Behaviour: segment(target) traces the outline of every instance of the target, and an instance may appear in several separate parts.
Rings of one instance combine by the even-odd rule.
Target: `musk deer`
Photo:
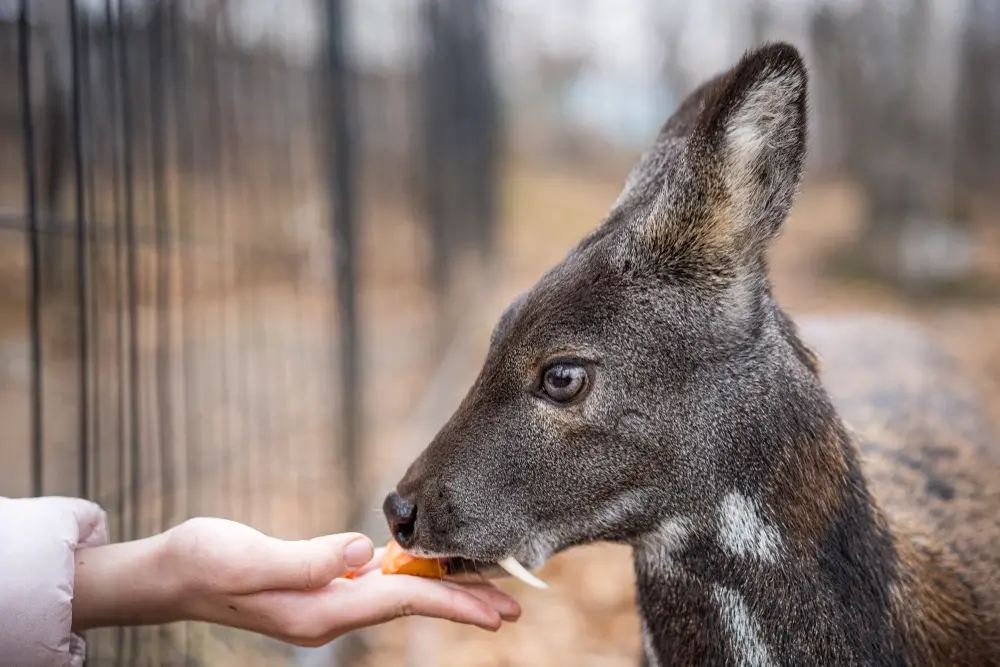
[[[482,371],[459,408],[386,499],[384,511],[395,538],[416,554],[443,559],[451,572],[474,566],[485,574],[538,568],[552,555],[576,545],[605,540],[632,545],[647,665],[1000,665],[1000,469],[989,449],[990,427],[949,362],[919,330],[887,319],[818,318],[799,330],[774,300],[767,275],[767,249],[782,227],[799,184],[806,144],[806,69],[795,47],[773,43],[744,56],[736,66],[697,88],[667,122],[653,147],[635,167],[605,221],[508,308],[498,323]]]

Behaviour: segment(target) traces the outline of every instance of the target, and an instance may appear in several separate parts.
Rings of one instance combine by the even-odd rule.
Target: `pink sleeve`
[[[84,651],[83,638],[71,633],[73,588],[75,576],[75,550],[79,547],[98,546],[107,542],[106,514],[95,504],[84,500],[59,497],[12,499],[0,497],[0,662],[21,667],[79,667],[83,665]]]

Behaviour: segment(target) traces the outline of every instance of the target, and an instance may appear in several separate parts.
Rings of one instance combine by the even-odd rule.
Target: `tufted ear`
[[[769,242],[777,235],[792,205],[800,180],[806,147],[806,108],[807,74],[802,59],[792,46],[778,44],[765,47],[746,56],[731,72],[713,100],[703,111],[690,139],[688,150],[691,167],[700,178],[716,209],[714,218],[720,233],[754,245]]]
[[[768,45],[745,55],[732,69],[712,79],[693,92],[664,127],[656,143],[633,170],[611,216],[627,218],[640,238],[660,256],[700,250],[708,257],[756,257],[776,237],[790,209],[799,185],[806,147],[806,112],[807,72],[797,49],[782,43]]]

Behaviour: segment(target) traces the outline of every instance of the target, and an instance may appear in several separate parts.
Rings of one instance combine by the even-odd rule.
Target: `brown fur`
[[[796,544],[814,546],[829,522],[831,516],[843,502],[844,486],[848,471],[842,444],[835,429],[830,429],[817,441],[807,443],[797,455],[788,457],[777,468],[773,479],[781,481],[768,494],[769,506],[774,507],[778,518]],[[795,479],[799,482],[791,486],[785,482],[789,479]]]
[[[855,445],[864,457],[864,469],[869,485],[892,525],[900,564],[892,585],[893,615],[905,638],[912,665],[1000,665],[1000,475],[993,426],[980,409],[972,386],[952,361],[930,338],[913,328],[882,318],[819,318],[806,327],[805,336],[816,342],[829,370],[825,381],[844,417],[853,427]]]
[[[914,529],[897,524],[895,531],[900,568],[891,587],[893,616],[906,642],[911,664],[920,665],[951,665],[966,667],[990,663],[993,648],[989,639],[991,632],[986,620],[976,613],[976,603],[971,590],[962,579],[963,567],[956,557],[932,538]]]

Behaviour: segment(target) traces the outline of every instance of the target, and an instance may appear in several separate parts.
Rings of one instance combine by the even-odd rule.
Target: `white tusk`
[[[507,557],[496,564],[508,573],[508,574],[533,587],[540,589],[547,589],[548,585],[526,569],[513,557]]]

